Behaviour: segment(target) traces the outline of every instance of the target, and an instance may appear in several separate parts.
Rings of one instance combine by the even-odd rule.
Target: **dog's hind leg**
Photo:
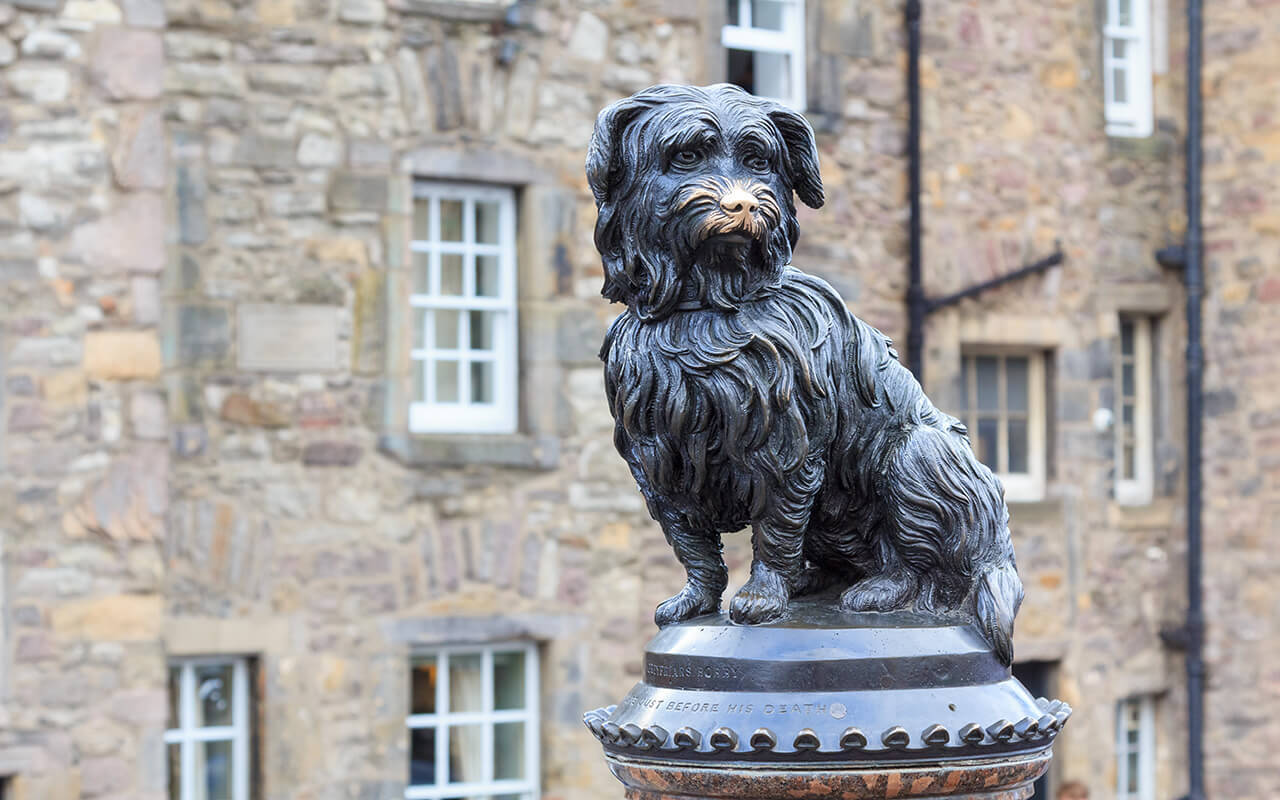
[[[719,533],[694,530],[673,518],[661,520],[664,534],[687,573],[687,581],[682,590],[658,606],[655,612],[655,623],[662,627],[697,616],[719,611],[722,594],[727,586],[728,572],[722,556],[722,543]]]

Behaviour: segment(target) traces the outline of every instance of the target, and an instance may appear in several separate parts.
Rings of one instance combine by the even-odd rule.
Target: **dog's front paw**
[[[886,612],[903,608],[915,593],[918,583],[912,574],[903,572],[878,575],[859,581],[842,594],[840,604],[843,609],[856,612]]]
[[[741,624],[759,624],[774,620],[781,616],[787,607],[790,595],[785,580],[775,572],[767,567],[758,564],[753,568],[751,578],[734,596],[730,605],[730,618],[735,622]]]
[[[654,617],[656,623],[660,628],[704,614],[719,612],[720,606],[720,597],[687,583],[684,588],[676,595],[663,602],[657,607]]]

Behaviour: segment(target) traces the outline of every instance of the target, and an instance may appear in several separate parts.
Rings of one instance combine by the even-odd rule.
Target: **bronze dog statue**
[[[598,115],[585,168],[599,210],[594,239],[604,265],[603,296],[628,306],[607,333],[601,354],[615,427],[615,442],[687,574],[686,587],[656,608],[659,626],[717,611],[727,582],[720,535],[752,526],[753,556],[750,580],[732,598],[729,615],[737,623],[764,623],[781,617],[793,596],[841,586],[840,606],[849,611],[916,611],[973,617],[1003,662],[1012,662],[1012,624],[1023,594],[1011,546],[1002,486],[973,453],[963,424],[934,407],[881,332],[854,318],[830,285],[789,265],[798,234],[793,195],[816,209],[824,200],[813,131],[800,114],[726,84],[702,88],[661,84],[613,104]]]

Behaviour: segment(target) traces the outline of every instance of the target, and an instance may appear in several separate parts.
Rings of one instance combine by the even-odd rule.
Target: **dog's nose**
[[[745,189],[733,188],[720,199],[720,206],[724,212],[731,214],[752,214],[759,208],[759,202],[755,196]]]

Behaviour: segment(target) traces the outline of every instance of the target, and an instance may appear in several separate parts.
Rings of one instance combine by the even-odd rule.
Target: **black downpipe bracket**
[[[907,34],[907,92],[908,108],[907,153],[909,215],[909,280],[907,294],[908,319],[907,334],[907,362],[918,382],[924,382],[924,328],[927,315],[939,309],[1018,279],[1042,272],[1066,260],[1059,243],[1053,253],[1045,258],[1017,269],[1005,275],[976,284],[944,297],[932,299],[927,297],[923,283],[923,252],[922,229],[920,56],[922,5],[921,0],[906,0],[905,19]]]

